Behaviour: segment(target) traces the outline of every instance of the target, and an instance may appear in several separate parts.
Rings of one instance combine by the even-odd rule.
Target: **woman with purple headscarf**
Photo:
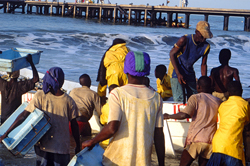
[[[72,133],[76,143],[76,147],[75,151],[77,154],[80,150],[80,145],[79,132],[78,125],[76,121],[76,117],[78,116],[78,110],[76,105],[73,99],[67,94],[62,91],[61,88],[64,82],[64,73],[62,69],[58,67],[54,67],[47,71],[43,79],[43,90],[37,91],[29,105],[25,108],[24,112],[19,115],[11,127],[7,131],[0,139],[0,141],[6,137],[13,129],[23,122],[34,109],[37,108],[43,111],[50,117],[50,121],[51,127],[49,131],[41,138],[38,145],[35,145],[35,152],[37,155],[37,159],[36,164],[37,166],[44,165],[67,166],[70,160],[70,137],[68,123],[71,122]]]

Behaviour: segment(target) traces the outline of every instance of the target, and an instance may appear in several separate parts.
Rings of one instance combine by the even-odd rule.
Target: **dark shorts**
[[[70,155],[68,154],[58,154],[54,153],[46,152],[40,149],[40,147],[36,146],[34,146],[35,152],[37,157],[36,162],[36,166],[67,166],[70,161]]]
[[[237,159],[233,157],[220,153],[212,153],[212,155],[209,160],[206,166],[221,166],[219,165],[228,166],[243,166],[242,161],[242,160]]]

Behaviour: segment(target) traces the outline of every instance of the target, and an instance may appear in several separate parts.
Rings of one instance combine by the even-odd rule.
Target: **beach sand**
[[[36,164],[36,157],[35,153],[33,149],[23,157],[21,157],[13,156],[7,149],[3,144],[0,144],[0,166],[35,166]],[[170,155],[166,155],[165,158],[165,166],[178,166],[180,161],[181,153],[180,151],[176,151],[176,157]],[[156,153],[154,148],[153,146],[152,161],[152,166],[157,166],[158,164]],[[70,151],[71,159],[74,155],[74,151],[75,143],[73,137],[71,137],[71,147]],[[92,136],[86,137],[81,137],[81,142],[90,139],[96,135],[98,133],[94,131],[93,130]],[[198,165],[196,161],[194,162],[193,162],[192,166],[196,166]]]

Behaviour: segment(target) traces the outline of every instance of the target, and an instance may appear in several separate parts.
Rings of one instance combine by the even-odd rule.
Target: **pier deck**
[[[129,24],[140,24],[146,26],[164,25],[168,27],[177,26],[181,24],[178,21],[178,14],[185,14],[185,21],[182,25],[186,28],[189,28],[190,15],[195,14],[204,15],[204,21],[209,21],[209,15],[215,15],[224,17],[223,26],[223,30],[228,30],[229,21],[229,17],[233,16],[242,17],[244,18],[244,25],[243,30],[250,32],[250,10],[230,9],[206,8],[179,7],[161,6],[135,5],[100,4],[92,3],[78,3],[56,2],[40,1],[4,0],[0,0],[0,9],[4,7],[4,13],[15,13],[15,9],[22,7],[22,13],[25,13],[25,6],[28,14],[34,13],[38,14],[53,15],[64,16],[89,18],[93,18],[101,20],[110,20],[110,21]],[[167,18],[162,18],[164,13]],[[173,15],[175,17],[173,20]]]

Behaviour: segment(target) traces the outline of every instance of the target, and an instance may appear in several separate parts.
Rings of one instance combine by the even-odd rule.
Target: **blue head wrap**
[[[56,93],[59,88],[61,88],[64,82],[64,73],[62,69],[58,67],[54,67],[50,69],[48,69],[50,70],[46,72],[43,79],[43,90],[45,94],[47,94],[52,88],[55,93]]]
[[[126,55],[124,65],[124,72],[125,74],[129,74],[135,76],[142,77],[150,74],[150,58],[148,54],[144,52],[130,52]]]

